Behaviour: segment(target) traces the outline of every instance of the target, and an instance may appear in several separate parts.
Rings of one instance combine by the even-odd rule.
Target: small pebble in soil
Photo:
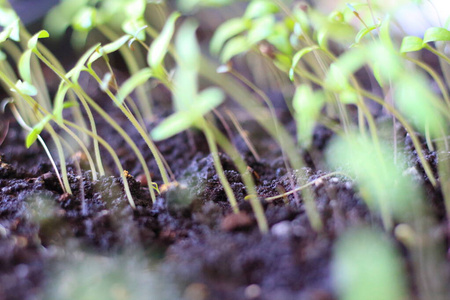
[[[183,299],[190,300],[205,300],[208,298],[209,294],[208,289],[206,285],[201,283],[191,283],[185,290]]]
[[[252,285],[247,286],[244,292],[246,298],[249,299],[255,299],[259,297],[260,297],[261,293],[261,289],[259,285],[255,284],[250,284]]]
[[[244,229],[252,226],[253,222],[251,218],[247,213],[243,212],[236,213],[238,214],[233,213],[228,215],[222,220],[221,225],[221,229],[225,231],[232,231],[240,229]]]
[[[290,221],[282,221],[272,226],[271,231],[272,234],[276,236],[285,238],[291,236],[292,232],[292,227]]]

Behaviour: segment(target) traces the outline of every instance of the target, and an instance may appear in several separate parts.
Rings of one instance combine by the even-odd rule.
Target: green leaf
[[[87,32],[91,30],[91,29],[95,27],[97,11],[94,7],[86,6],[81,9],[74,17],[72,21],[72,26],[75,30],[80,31]]]
[[[399,109],[407,119],[409,119],[422,134],[424,134],[428,131],[433,138],[440,137],[443,124],[447,124],[442,115],[433,105],[431,99],[436,98],[436,96],[431,92],[427,80],[416,74],[414,75],[402,76],[397,80],[397,84],[395,90],[394,98]]]
[[[344,136],[337,138],[332,142],[327,150],[327,159],[330,163],[332,168],[339,169],[345,168],[347,174],[355,178],[364,200],[370,209],[381,213],[386,226],[389,225],[392,216],[403,219],[404,220],[408,215],[407,211],[413,207],[421,199],[419,191],[408,176],[403,174],[404,170],[400,168],[401,164],[396,164],[394,160],[393,149],[386,143],[380,143],[376,144],[368,137],[350,133]],[[377,154],[374,154],[373,149],[377,149]],[[401,154],[399,154],[398,159],[402,160]]]
[[[65,97],[69,88],[69,85],[65,83],[61,83],[55,96],[54,101],[53,115],[57,121],[61,122],[62,123],[63,122],[63,118],[62,114],[64,107],[65,101],[64,103]]]
[[[4,29],[0,34],[0,43],[2,43],[8,39],[9,38],[12,40],[17,42],[20,41],[19,32],[19,19],[17,19],[14,21],[6,27]]]
[[[387,238],[377,231],[370,229],[352,229],[342,235],[336,244],[335,254],[332,267],[332,276],[336,284],[336,288],[340,299],[346,300],[377,299],[386,299],[395,300],[408,299],[407,286],[405,281],[406,275],[403,271],[404,267],[399,254]]]
[[[122,30],[126,33],[131,35],[135,38],[139,40],[144,41],[146,35],[144,29],[148,27],[148,26],[143,18],[138,18],[140,19],[135,19],[129,20],[123,23],[122,26]]]
[[[173,114],[164,120],[154,129],[150,133],[152,138],[156,141],[163,140],[188,129],[193,126],[198,119],[222,103],[224,99],[224,94],[219,88],[208,88],[201,92],[196,100],[194,105],[188,111],[179,111]]]
[[[223,50],[221,55],[221,59],[222,63],[228,62],[231,58],[239,54],[243,53],[247,51],[251,48],[251,46],[248,42],[246,37],[242,36],[237,36],[228,41],[225,46]]]
[[[378,25],[374,25],[367,28],[365,27],[360,30],[357,34],[355,38],[355,43],[360,43],[361,39],[372,31],[378,28],[380,26]]]
[[[38,92],[36,88],[30,83],[26,81],[24,81],[18,80],[15,86],[16,86],[17,90],[22,93],[29,96],[36,96]],[[18,92],[17,91],[13,89],[10,90]]]
[[[97,43],[86,51],[77,62],[75,65],[66,75],[67,78],[72,78],[73,83],[78,83],[78,79],[80,74],[82,70],[86,68],[85,65],[86,62],[93,53],[100,47],[100,43]]]
[[[285,54],[290,55],[292,55],[293,49],[290,43],[289,38],[289,31],[283,23],[277,23],[274,28],[272,33],[267,39],[268,42],[273,45],[280,51]]]
[[[328,47],[328,33],[326,29],[322,29],[317,31],[317,41],[320,48],[327,49]]]
[[[211,87],[204,90],[199,94],[194,106],[193,105],[192,110],[197,110],[200,115],[204,115],[208,113],[213,109],[220,105],[224,100],[225,96],[222,90],[218,88],[212,87]]]
[[[307,13],[301,9],[296,7],[295,9],[294,7],[293,15],[295,16],[295,20],[294,31],[295,35],[299,36],[303,34],[309,34],[311,30],[310,25],[310,20]]]
[[[150,134],[153,140],[158,141],[166,139],[174,135],[184,131],[190,128],[195,121],[198,116],[189,111],[178,111],[173,114],[165,119],[155,128],[150,132]]]
[[[394,45],[390,34],[390,24],[391,22],[390,17],[391,16],[387,15],[380,25],[380,30],[379,34],[380,40],[384,46],[385,46],[391,49],[394,49]]]
[[[265,16],[253,21],[252,24],[251,28],[249,30],[247,35],[247,39],[249,44],[253,45],[265,39],[271,35],[273,33],[275,25],[275,17],[271,15],[267,15],[269,16]]]
[[[175,40],[175,45],[178,55],[178,62],[181,67],[191,69],[197,71],[200,66],[200,61],[201,55],[200,48],[198,44],[196,36],[196,32],[198,25],[197,21],[190,19],[185,22],[181,26]]]
[[[381,43],[376,43],[371,45],[369,49],[369,57],[373,66],[379,68],[380,79],[384,80],[384,82],[388,82],[389,80],[401,77],[404,72],[403,66],[399,56],[393,49],[387,47]]]
[[[110,72],[106,72],[104,75],[104,76],[101,83],[100,84],[100,89],[104,92],[108,90],[109,90],[109,88],[111,81],[113,77],[111,73]]]
[[[313,92],[310,86],[306,85],[300,85],[296,90],[293,100],[293,105],[295,112],[295,118],[297,125],[297,133],[299,144],[306,148],[310,147],[312,140],[314,127],[317,120],[320,115],[321,110],[325,102],[325,98],[322,92]]]
[[[306,47],[297,52],[294,56],[292,60],[292,63],[291,67],[289,71],[289,77],[291,81],[294,79],[294,71],[297,65],[303,56],[312,51],[319,49],[319,46],[315,45],[314,46],[308,47]]]
[[[242,18],[235,18],[226,21],[218,27],[213,36],[211,40],[210,46],[210,50],[212,54],[218,54],[227,40],[241,33],[250,28],[251,24],[250,20]]]
[[[141,85],[148,81],[153,75],[153,73],[150,68],[145,68],[136,73],[126,80],[119,89],[116,95],[117,105],[121,105],[125,99],[136,87]]]
[[[252,1],[248,6],[243,17],[251,19],[252,18],[256,18],[277,13],[279,11],[279,7],[272,1],[266,0],[261,0],[257,1]]]
[[[28,49],[21,56],[18,63],[18,70],[20,75],[23,80],[31,84],[32,83],[31,70],[31,60],[32,50]]]
[[[34,51],[37,47],[38,39],[41,38],[47,38],[49,37],[49,33],[47,31],[43,30],[40,31],[32,36],[28,42],[28,48]]]
[[[194,100],[197,96],[198,82],[198,75],[196,70],[191,69],[187,68],[179,67],[175,73],[174,80],[176,88],[174,92],[174,105],[176,111],[182,111],[189,110]]]
[[[155,39],[151,45],[148,53],[147,60],[148,64],[151,68],[156,69],[160,67],[167,52],[169,47],[170,41],[174,33],[176,20],[178,19],[180,15],[178,12],[175,12],[170,15],[165,24],[159,36]]]
[[[357,48],[353,48],[340,56],[337,61],[331,64],[329,71],[326,76],[325,83],[327,88],[336,91],[342,91],[348,89],[349,85],[348,80],[349,76],[355,72],[364,65],[367,59],[367,49]]]
[[[29,148],[37,139],[39,135],[42,131],[48,122],[52,119],[52,115],[47,115],[38,123],[32,128],[31,132],[27,135],[26,140],[26,148]]]
[[[422,49],[424,47],[423,42],[423,41],[421,38],[413,36],[407,36],[403,38],[400,50],[401,53],[418,51]]]
[[[353,90],[349,88],[344,90],[339,93],[339,99],[341,103],[348,104],[356,104],[358,101],[358,97],[357,93]]]
[[[121,37],[115,41],[107,44],[106,45],[101,47],[97,47],[95,53],[94,51],[87,63],[87,67],[91,68],[93,62],[94,62],[105,55],[112,53],[116,51],[129,41],[128,40],[133,37],[132,36],[127,34]]]
[[[130,0],[126,1],[123,1],[123,4],[126,16],[129,18],[136,19],[143,18],[145,11],[146,7],[146,3],[151,1],[141,0]]]
[[[427,29],[424,35],[424,37],[423,42],[426,43],[440,41],[450,41],[450,31],[444,28],[440,27],[433,27],[428,29]]]

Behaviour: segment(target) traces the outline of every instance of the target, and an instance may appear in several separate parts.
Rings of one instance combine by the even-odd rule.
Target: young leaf
[[[256,18],[277,13],[279,11],[279,7],[272,1],[266,0],[259,0],[255,1],[252,1],[248,6],[245,12],[244,17],[249,19]]]
[[[413,36],[407,36],[403,38],[400,50],[401,53],[418,51],[422,49],[424,46],[423,42],[424,42],[421,38]]]
[[[290,69],[289,72],[289,77],[291,81],[294,79],[294,70],[299,62],[303,56],[310,52],[320,48],[316,45],[313,46],[307,47],[306,47],[297,52],[294,56],[292,60],[292,64]]]
[[[145,68],[136,73],[126,80],[119,89],[116,95],[117,105],[121,105],[127,96],[138,86],[143,84],[149,80],[153,75],[153,73],[150,68]]]
[[[424,35],[424,37],[423,42],[426,43],[440,41],[450,41],[450,31],[444,28],[438,27],[433,27],[428,29],[427,29]]]
[[[224,100],[224,94],[219,88],[208,88],[201,92],[195,102],[195,106],[193,105],[190,110],[184,111],[179,111],[173,114],[160,123],[156,128],[152,130],[150,134],[155,141],[163,140],[181,132],[193,126],[197,120],[217,106]]]
[[[420,76],[413,76],[402,76],[398,79],[395,91],[395,100],[400,110],[416,127],[421,133],[425,135],[427,127],[429,133],[433,138],[437,138],[441,133],[442,124],[447,124],[440,111],[435,108],[430,100],[436,97],[430,90],[425,79]]]
[[[0,44],[7,40],[9,38],[12,40],[17,42],[20,41],[19,34],[19,19],[17,19],[14,21],[6,27],[4,29],[0,34]]]
[[[394,49],[394,45],[390,34],[390,24],[391,22],[390,17],[391,16],[387,15],[380,25],[380,30],[379,35],[381,43],[386,47],[390,49]]]
[[[378,28],[380,26],[378,25],[374,25],[367,28],[365,27],[360,30],[357,34],[355,38],[355,43],[358,44],[361,40],[361,39],[372,31]]]
[[[293,49],[290,43],[289,38],[289,31],[283,23],[277,23],[273,29],[273,33],[268,37],[267,36],[267,41],[274,46],[281,52],[290,56],[292,55]]]
[[[181,67],[197,71],[200,65],[200,59],[201,55],[200,48],[197,41],[196,34],[198,23],[192,19],[190,19],[183,23],[183,24],[180,28],[175,41],[175,45],[178,55],[178,61]]]
[[[317,120],[320,115],[320,112],[325,102],[325,98],[323,93],[317,92],[313,92],[310,86],[306,85],[300,85],[296,90],[293,100],[293,105],[295,112],[295,118],[297,125],[297,132],[299,144],[306,148],[310,147],[312,139],[314,127]]]
[[[32,36],[28,42],[28,48],[34,51],[36,50],[39,37],[40,38],[47,38],[49,37],[49,33],[47,31],[43,30],[39,31],[39,32]]]
[[[188,68],[179,67],[176,72],[174,77],[174,81],[176,86],[174,93],[174,102],[175,110],[180,111],[189,110],[193,103],[193,99],[196,99],[197,95],[198,83],[198,75],[196,71]]]
[[[380,300],[384,299],[397,300],[408,299],[407,289],[405,279],[405,275],[402,271],[403,267],[399,255],[392,245],[381,233],[368,229],[354,229],[347,232],[338,240],[333,261],[332,273],[340,299],[345,300]]]
[[[91,68],[93,62],[102,57],[105,55],[112,53],[116,51],[129,41],[128,40],[133,36],[127,34],[121,37],[115,41],[107,44],[105,46],[99,47],[98,46],[97,51],[93,52],[87,63],[88,68]]]
[[[347,88],[339,93],[339,101],[345,104],[356,104],[358,99],[358,96],[356,92],[350,88]]]
[[[55,96],[54,101],[53,115],[57,121],[62,122],[63,120],[62,112],[63,112],[65,102],[64,102],[66,94],[69,88],[69,85],[62,82],[59,86],[58,90]]]
[[[180,15],[178,12],[175,12],[170,15],[165,24],[160,34],[153,42],[150,47],[147,58],[148,65],[153,69],[156,69],[160,67],[169,47],[170,41],[174,33],[176,20],[178,19]]]
[[[211,87],[204,90],[200,93],[194,106],[193,109],[197,110],[199,114],[204,115],[208,113],[213,109],[220,105],[224,100],[225,96],[222,90],[218,88],[212,87]]]
[[[184,131],[190,128],[195,121],[198,116],[189,111],[178,111],[173,114],[165,119],[155,128],[150,132],[150,134],[153,140],[158,141],[166,139],[174,135]]]
[[[97,15],[97,11],[96,9],[92,7],[86,6],[81,9],[74,17],[72,21],[72,26],[75,30],[79,31],[86,32],[90,31],[95,25],[96,15]]]
[[[32,84],[25,81],[18,80],[16,84],[16,87],[18,91],[19,91],[24,94],[29,96],[33,96],[37,95],[38,92],[36,88]],[[10,90],[15,91],[17,91],[13,89],[12,89]]]
[[[81,71],[85,68],[85,64],[86,62],[93,53],[100,47],[100,43],[97,43],[86,51],[77,62],[75,65],[66,75],[67,78],[72,78],[73,83],[77,83]]]
[[[46,125],[52,118],[52,116],[51,115],[47,115],[43,118],[42,118],[40,122],[36,124],[26,138],[26,148],[29,148],[37,140],[38,136],[42,131]]]
[[[29,49],[24,52],[23,53],[20,58],[18,64],[18,70],[20,75],[23,80],[31,84],[32,83],[31,70],[31,58],[32,50]]]
[[[227,40],[241,33],[250,28],[251,24],[250,20],[242,18],[235,18],[226,21],[218,27],[213,36],[211,40],[210,46],[210,50],[212,54],[218,54]]]
[[[257,43],[265,39],[270,36],[273,32],[275,24],[275,19],[273,15],[269,15],[257,19],[252,22],[252,24],[251,28],[248,32],[247,37],[248,43],[252,45]]]
[[[222,63],[226,63],[227,62],[233,57],[241,53],[248,51],[251,47],[246,38],[246,37],[241,36],[237,36],[228,41],[225,46],[223,50],[221,55],[221,59]]]
[[[106,72],[104,75],[104,76],[100,85],[100,89],[104,92],[108,90],[109,90],[109,88],[111,81],[113,77],[111,73],[110,72]]]
[[[379,68],[380,79],[384,80],[384,82],[388,82],[390,79],[400,77],[403,73],[403,66],[399,57],[395,51],[387,47],[381,43],[376,43],[371,45],[368,52],[373,65]]]
[[[143,18],[138,18],[140,19],[132,19],[127,21],[122,24],[122,30],[126,33],[131,35],[135,38],[139,40],[144,41],[145,39],[145,33],[144,29],[148,26]]]

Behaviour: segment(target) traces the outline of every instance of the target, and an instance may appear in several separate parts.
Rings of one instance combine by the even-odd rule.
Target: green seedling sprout
[[[298,140],[299,144],[305,148],[309,148],[312,142],[313,134],[314,127],[317,121],[321,111],[325,103],[325,97],[323,93],[319,92],[313,92],[309,86],[305,85],[300,85],[296,90],[293,101],[293,105],[295,112],[295,119],[297,122],[297,130]]]
[[[197,71],[199,67],[200,50],[195,37],[195,32],[198,25],[192,22],[187,22],[181,27],[176,40],[176,48],[179,54],[179,65],[175,79],[175,106],[177,110],[173,115],[167,118],[157,127],[151,131],[151,136],[156,140],[161,140],[188,129],[193,126],[203,129],[213,157],[215,167],[226,194],[234,211],[238,212],[237,203],[233,192],[229,183],[225,176],[218,154],[218,150],[213,137],[204,120],[203,116],[221,103],[224,99],[224,95],[219,89],[213,88],[208,88],[197,95]],[[154,68],[159,66],[162,62],[161,55],[157,55],[157,59],[153,60],[149,60],[149,64]],[[164,37],[159,43],[168,47],[169,39]]]
[[[400,260],[400,256],[390,241],[385,238],[382,234],[374,230],[366,229],[351,229],[342,236],[338,241],[334,254],[332,274],[340,300],[383,300],[385,299],[396,300],[408,299],[407,286],[405,280],[404,267]]]
[[[128,1],[120,1],[110,0],[102,1],[97,7],[87,1],[68,0],[63,2],[52,9],[46,19],[45,25],[52,32],[61,34],[70,26],[75,29],[73,35],[73,39],[79,41],[75,44],[84,44],[87,36],[91,31],[97,30],[111,42],[118,40],[120,36],[116,33],[117,23],[125,33],[132,35],[134,40],[145,40],[145,32],[141,29],[147,25],[144,18],[146,6],[146,1],[142,0]],[[122,46],[119,50],[131,74],[136,74],[145,61],[141,51],[132,51],[128,48]],[[136,92],[140,110],[142,110],[142,115],[149,119],[153,119],[151,104],[148,94],[149,87],[146,83],[145,85],[137,87]]]
[[[108,87],[105,91],[111,99],[127,117],[138,131],[148,146],[154,156],[156,161],[162,177],[165,184],[169,183],[168,175],[165,169],[163,161],[160,154],[152,140],[148,136],[145,130],[141,125],[133,114],[125,107],[124,108],[123,102],[118,101],[118,100]],[[101,86],[102,81],[93,69],[92,65],[97,59],[101,57],[99,54],[94,53],[88,61],[86,70]],[[122,39],[119,44],[114,44],[114,47],[110,47],[105,50],[105,48],[102,48],[103,53],[117,50],[116,47],[124,45],[127,41],[127,39]],[[122,131],[117,124],[113,126],[118,130]],[[105,117],[109,117],[106,114],[105,112]],[[107,118],[114,122],[111,118]],[[142,73],[138,73],[137,72],[138,76]],[[102,109],[99,106],[98,109]],[[127,135],[124,132],[123,135]],[[151,180],[149,180],[150,185]]]
[[[409,178],[403,174],[403,170],[394,163],[393,153],[387,145],[380,144],[379,152],[373,150],[375,146],[372,141],[364,137],[348,135],[334,142],[328,151],[328,160],[334,169],[347,168],[358,183],[363,197],[370,209],[380,212],[384,227],[388,230],[392,229],[394,216],[401,217],[408,208],[417,206],[416,199],[417,192],[415,186]]]
[[[45,142],[39,134],[37,134],[36,137],[46,153],[55,172],[57,178],[59,182],[62,189],[66,192],[65,188],[65,184],[63,182],[61,175],[51,154]],[[26,130],[31,132],[33,129],[27,125],[20,115],[16,107],[11,102],[10,107],[12,112],[19,125]]]
[[[220,87],[229,94],[229,96],[255,119],[270,135],[279,145],[286,154],[293,169],[301,170],[303,166],[301,159],[297,154],[295,144],[290,136],[276,118],[273,122],[266,122],[270,116],[270,111],[260,104],[260,101],[249,91],[233,78],[224,74],[219,74],[216,72],[217,68],[212,62],[203,57],[200,70],[200,74],[209,81]],[[311,225],[315,230],[320,231],[322,227],[322,223],[316,207],[310,190],[307,189],[303,191],[303,199],[305,204],[305,208]],[[298,177],[298,186],[304,186],[303,179]],[[257,200],[255,196],[249,198]]]

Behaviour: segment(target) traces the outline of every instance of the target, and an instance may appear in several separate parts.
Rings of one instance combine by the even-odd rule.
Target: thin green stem
[[[386,102],[381,98],[367,91],[363,90],[357,90],[362,96],[370,99],[380,104],[386,108],[392,115],[396,117],[410,135],[411,139],[416,150],[425,172],[433,186],[436,187],[437,181],[427,160],[426,160],[422,150],[421,145],[419,140],[415,134],[413,128],[399,112],[395,108],[395,107]],[[321,86],[324,86],[324,82],[312,74],[305,70],[302,70],[302,76],[306,77],[313,82]]]
[[[97,133],[95,120],[89,107],[84,99],[84,97],[80,96],[83,93],[80,93],[81,87],[77,84],[74,83],[68,79],[62,71],[57,68],[44,56],[38,51],[34,52],[42,62],[46,65],[56,74],[67,84],[72,87],[72,89],[78,97],[84,108],[87,114],[90,123],[91,129],[94,133]],[[103,166],[100,151],[99,152],[98,142],[94,139],[94,151],[96,159],[98,169],[99,169],[100,176],[104,176],[105,172]]]
[[[211,129],[207,126],[209,126],[207,122],[203,119],[201,121],[202,125],[201,127],[205,135],[211,154],[213,158],[214,166],[220,182],[230,203],[234,213],[238,213],[239,211],[238,205],[233,191],[227,179],[222,165],[220,159],[218,152],[217,146],[213,135]]]
[[[277,131],[272,122],[267,122],[267,119],[270,118],[270,113],[261,113],[268,112],[266,108],[262,106],[252,93],[251,93],[235,80],[229,76],[219,74],[215,71],[217,68],[211,61],[202,56],[202,65],[199,71],[203,77],[216,85],[221,87],[260,124],[284,150],[290,161],[293,168],[298,170],[302,169],[303,165],[301,156],[297,153],[295,144],[291,137],[277,120]],[[311,225],[315,230],[320,231],[323,226],[312,196],[309,190],[305,190],[303,197],[307,214]],[[299,185],[303,185],[303,179],[299,177]]]
[[[448,106],[446,110],[443,106],[437,107],[441,112],[446,113],[450,119],[450,101],[448,91],[446,86],[436,71],[434,71],[431,67],[419,60],[410,57],[405,55],[404,58],[412,62],[427,72],[431,76],[438,86],[441,92],[445,102]],[[435,106],[440,104],[441,103],[436,103],[436,101],[432,101]]]
[[[136,88],[136,93],[140,106],[143,111],[143,115],[147,117],[148,119],[152,119],[153,117],[151,102],[149,98],[149,94],[146,90],[145,85]],[[137,60],[139,54],[135,53],[133,54],[129,48],[125,47],[120,47],[119,51],[123,58],[131,74],[136,74],[139,70],[139,64]],[[111,30],[105,26],[101,25],[97,27],[100,32],[107,38],[111,41],[118,40],[119,36]],[[143,59],[139,59],[143,64]]]
[[[445,61],[449,64],[450,64],[450,58],[448,57],[444,54],[427,44],[425,44],[425,48]]]
[[[213,133],[215,140],[218,144],[229,156],[237,168],[240,174],[244,184],[246,188],[247,194],[258,224],[259,230],[263,233],[268,233],[268,225],[267,220],[265,216],[263,207],[260,201],[257,196],[255,185],[252,174],[249,173],[247,169],[247,165],[240,155],[237,150],[225,136],[210,122],[208,122],[208,126]]]
[[[113,159],[118,169],[123,182],[124,190],[127,198],[131,207],[134,209],[136,208],[130,189],[127,176],[120,162],[120,160],[112,147],[102,138],[98,135],[88,130],[87,129],[67,120],[63,120],[64,123],[73,128],[90,136],[95,140],[99,141],[109,153]],[[152,189],[149,190],[152,191]]]
[[[128,110],[123,107],[123,105],[118,105],[119,108],[130,121],[137,130],[148,146],[154,157],[157,165],[159,169],[164,184],[169,184],[169,180],[167,172],[160,156],[160,154],[156,146],[152,140],[151,140],[146,132],[139,123],[133,114]],[[93,69],[87,70],[91,76],[101,85],[101,80]],[[104,90],[114,103],[119,104],[114,94],[108,89]]]

